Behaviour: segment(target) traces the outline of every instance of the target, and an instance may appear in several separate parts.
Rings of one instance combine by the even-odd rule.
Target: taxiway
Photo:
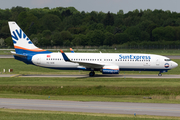
[[[168,104],[148,103],[132,103],[112,102],[87,102],[69,101],[49,100],[42,100],[22,99],[14,99],[0,98],[0,108],[15,109],[24,109],[41,110],[60,111],[80,112],[100,113],[119,114],[132,114],[136,113],[136,115],[147,115],[166,116],[179,116],[180,118],[180,104]]]

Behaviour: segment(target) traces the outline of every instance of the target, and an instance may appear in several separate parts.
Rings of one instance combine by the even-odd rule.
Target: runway
[[[0,55],[0,58],[14,58],[13,55]],[[180,59],[180,56],[165,56],[171,59]]]
[[[156,75],[102,75],[98,74],[100,75],[96,75],[93,77],[91,78],[159,78],[166,79],[170,78],[168,79],[173,78],[180,78],[180,75],[164,75],[160,76]],[[88,75],[29,75],[13,74],[0,74],[0,77],[33,77],[31,78],[36,77],[40,77],[44,78],[45,77],[60,78],[72,78],[70,77],[77,78],[86,78],[90,76]]]
[[[0,98],[0,108],[17,109],[22,109],[41,110],[60,111],[80,112],[99,113],[119,114],[129,114],[134,115],[132,114],[136,113],[136,115],[147,115],[166,116],[179,116],[180,118],[180,104],[171,104],[143,103],[131,103],[111,102],[86,102],[68,101],[48,100],[42,100],[22,99],[12,99]]]

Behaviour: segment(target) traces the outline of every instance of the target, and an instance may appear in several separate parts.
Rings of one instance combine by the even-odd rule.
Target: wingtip
[[[63,50],[59,50],[62,52],[60,53],[64,53]]]

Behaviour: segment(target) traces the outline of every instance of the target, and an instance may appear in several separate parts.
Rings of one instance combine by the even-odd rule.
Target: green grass
[[[8,78],[0,78],[0,85],[7,86],[60,86],[83,86],[99,86],[118,87],[180,87],[180,79],[175,78],[173,79],[163,79],[145,78],[147,79],[139,78],[94,78],[96,77],[92,78],[38,78],[40,77],[34,78],[25,78],[21,77],[17,78],[10,78],[6,77]]]
[[[180,103],[180,95],[179,97],[180,91],[180,79],[146,79],[124,78],[42,78],[23,78],[0,78],[0,97],[5,98],[14,98],[37,99],[44,99],[59,100],[82,101],[101,101],[122,102],[133,102],[156,103]],[[153,99],[143,99],[150,96]]]
[[[0,109],[0,119],[3,120],[57,120],[55,119],[60,120],[159,120],[180,119],[179,117],[171,117],[163,116],[165,117],[157,116],[139,115],[134,116],[132,115],[126,115],[112,114],[94,113],[85,113],[67,112],[63,112],[51,111],[33,110],[26,110],[8,109]]]
[[[88,74],[90,72],[88,71],[83,71],[77,70],[79,71],[67,70],[57,70],[45,68],[39,67],[32,65],[28,65],[20,61],[16,60],[12,58],[13,59],[7,58],[3,58],[1,59],[0,60],[0,73],[2,73],[3,74],[5,73],[3,73],[3,69],[6,69],[6,73],[4,74],[83,74]],[[141,74],[139,75],[146,74],[158,74],[158,71],[155,72],[151,71],[140,71],[142,72],[136,71],[120,71],[120,74]],[[162,73],[165,74],[180,74],[180,67],[176,67],[176,68],[171,70],[166,73]],[[179,65],[180,63],[180,59],[174,59],[176,60],[172,60],[178,63]],[[8,69],[13,69],[13,72],[12,73],[8,73]],[[97,74],[101,74],[103,73],[97,72],[95,73]]]
[[[176,95],[176,96],[180,94],[180,90],[179,92],[180,87],[117,87],[99,86],[63,86],[63,88],[56,86],[2,86],[1,84],[0,89],[0,91],[10,91],[16,93],[32,94],[39,95]]]

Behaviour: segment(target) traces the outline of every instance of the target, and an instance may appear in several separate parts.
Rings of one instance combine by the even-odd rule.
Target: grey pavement
[[[24,109],[41,110],[60,111],[80,112],[100,113],[119,114],[129,114],[134,115],[132,114],[136,113],[136,115],[147,115],[166,116],[179,116],[180,118],[180,104],[169,104],[149,103],[133,103],[113,102],[85,102],[69,101],[49,100],[42,100],[22,99],[14,99],[0,98],[0,108],[15,109]]]

